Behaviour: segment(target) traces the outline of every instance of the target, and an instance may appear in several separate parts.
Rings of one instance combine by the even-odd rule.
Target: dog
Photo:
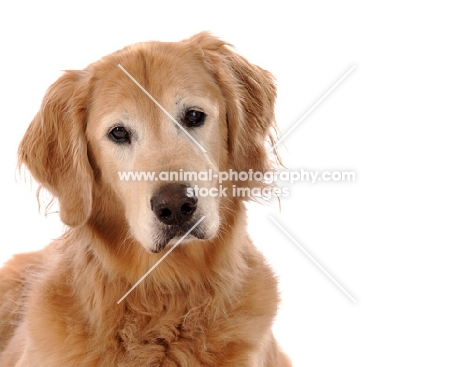
[[[250,189],[266,186],[264,182],[231,178],[224,182],[225,195],[194,195],[195,186],[209,190],[218,187],[217,180],[132,180],[118,179],[121,172],[215,172],[265,172],[271,169],[274,158],[267,151],[265,141],[275,142],[274,106],[277,90],[273,76],[236,53],[230,45],[204,31],[182,42],[148,42],[132,45],[105,57],[82,70],[67,71],[48,89],[40,109],[25,133],[18,150],[19,166],[26,166],[38,183],[58,200],[60,218],[67,228],[63,235],[39,252],[15,255],[0,271],[0,365],[4,367],[106,366],[187,367],[280,367],[291,366],[290,360],[277,344],[271,330],[279,302],[276,277],[246,233],[246,198],[232,195],[232,187]]]

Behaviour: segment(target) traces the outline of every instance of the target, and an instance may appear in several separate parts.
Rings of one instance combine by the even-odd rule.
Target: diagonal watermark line
[[[134,285],[116,304],[120,304],[138,285],[157,267],[175,248],[194,230],[206,217],[207,216],[203,216],[199,221],[192,226],[187,233],[185,233],[167,253],[155,264],[137,281]]]
[[[118,64],[118,67],[137,85],[155,104],[177,125],[194,143],[205,153],[207,152],[205,148],[185,129],[177,122],[174,118],[156,99],[147,91],[141,85],[121,64]]]
[[[270,152],[274,150],[297,126],[331,93],[354,69],[357,65],[353,65],[331,88],[305,113],[283,136],[269,149]]]
[[[289,237],[303,252],[308,258],[312,260],[323,273],[337,286],[355,303],[357,303],[357,302],[344,287],[339,284],[315,259],[289,234],[272,216],[269,216],[270,219]]]

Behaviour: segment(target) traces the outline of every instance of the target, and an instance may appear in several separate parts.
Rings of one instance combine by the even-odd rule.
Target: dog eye
[[[188,110],[185,114],[184,119],[184,123],[189,127],[198,127],[203,125],[205,120],[206,115],[204,112],[196,110]]]
[[[115,127],[110,131],[108,135],[111,140],[117,143],[130,143],[130,134],[124,127],[118,126],[116,127]]]

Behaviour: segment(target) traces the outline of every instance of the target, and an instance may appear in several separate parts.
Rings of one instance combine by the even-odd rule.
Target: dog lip
[[[170,242],[172,240],[176,238],[179,238],[179,240],[181,236],[177,236],[177,235],[171,238],[165,238],[163,242],[161,242],[154,247],[149,250],[153,253],[159,253],[163,251],[167,246]],[[187,237],[189,237],[188,235]]]
[[[158,253],[164,250],[170,242],[176,238],[178,240],[186,234],[193,224],[189,224],[187,230],[184,225],[183,227],[175,226],[166,226],[168,227],[164,232],[162,238],[150,250],[153,253]],[[189,239],[208,239],[209,237],[202,228],[197,227],[192,230],[188,236],[184,238],[184,240]]]

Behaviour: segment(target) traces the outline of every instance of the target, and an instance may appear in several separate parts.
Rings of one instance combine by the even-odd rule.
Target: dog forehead
[[[137,103],[139,107],[145,110],[154,106],[155,100],[162,105],[168,106],[186,97],[199,97],[217,101],[222,100],[222,91],[215,78],[204,64],[202,52],[183,43],[146,42],[129,46],[103,58],[89,67],[93,75],[93,91],[92,104],[99,104],[99,109],[113,108],[127,102],[133,105]]]
[[[197,49],[188,47],[181,43],[146,42],[129,46],[108,56],[103,58],[93,65],[99,80],[108,81],[112,86],[112,82],[133,82],[130,84],[136,84],[136,82],[146,89],[158,86],[167,87],[171,85],[183,83],[188,86],[195,83],[200,84],[210,84],[214,82],[214,78],[206,68],[202,53]]]

